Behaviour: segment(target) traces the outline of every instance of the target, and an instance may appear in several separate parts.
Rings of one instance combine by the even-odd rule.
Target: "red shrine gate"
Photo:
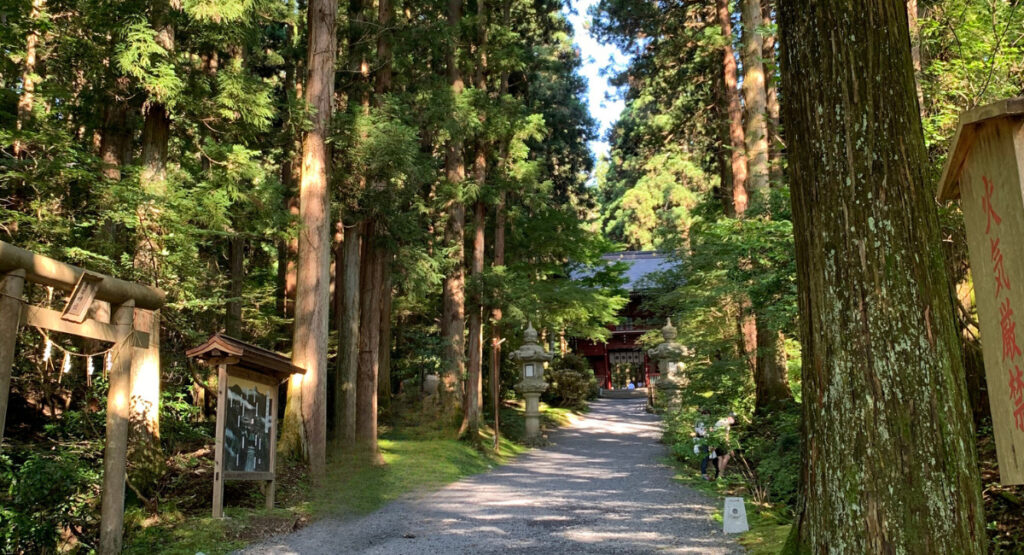
[[[640,369],[644,386],[651,386],[651,379],[658,376],[658,365],[649,360],[645,350],[636,342],[644,333],[662,327],[663,321],[654,319],[652,314],[641,309],[645,294],[644,278],[654,272],[668,268],[666,254],[651,251],[625,251],[604,255],[605,260],[629,264],[625,274],[628,282],[625,286],[630,295],[629,303],[619,312],[620,322],[616,325],[608,326],[611,335],[605,343],[577,338],[573,340],[573,350],[588,360],[600,387],[610,390],[613,385],[612,374],[617,364]]]

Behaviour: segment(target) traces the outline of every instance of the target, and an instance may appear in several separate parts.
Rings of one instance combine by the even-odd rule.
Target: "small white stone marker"
[[[749,529],[745,509],[744,501],[742,497],[727,497],[725,500],[723,514],[723,530],[726,534],[747,532]]]

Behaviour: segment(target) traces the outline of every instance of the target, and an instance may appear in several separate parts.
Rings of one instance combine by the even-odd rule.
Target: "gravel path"
[[[531,451],[490,472],[464,479],[440,490],[390,504],[362,518],[342,520],[324,519],[296,532],[247,548],[244,553],[306,554],[335,553],[398,554],[505,553],[512,552],[551,553],[648,553],[655,552],[716,554],[741,552],[709,518],[714,504],[707,497],[672,480],[673,470],[660,462],[667,450],[658,440],[661,433],[659,418],[644,412],[644,400],[603,400],[593,403],[591,411],[572,426],[551,433],[551,446]]]

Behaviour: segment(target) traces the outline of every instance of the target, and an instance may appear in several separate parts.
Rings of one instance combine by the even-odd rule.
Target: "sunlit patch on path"
[[[605,400],[592,404],[592,411],[569,428],[552,433],[550,446],[526,453],[507,466],[454,483],[436,492],[397,502],[362,518],[342,521],[325,519],[293,534],[273,539],[248,549],[246,553],[321,553],[420,554],[529,552],[538,553],[686,553],[719,554],[739,551],[709,518],[714,505],[708,498],[673,481],[673,471],[661,462],[667,451],[658,441],[661,433],[659,418],[643,412],[643,400]]]

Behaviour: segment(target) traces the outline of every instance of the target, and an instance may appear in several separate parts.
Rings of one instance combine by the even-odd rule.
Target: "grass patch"
[[[750,530],[738,536],[737,541],[752,555],[776,555],[782,551],[792,524],[771,504],[763,505],[753,503],[749,498],[745,483],[737,473],[727,473],[723,478],[716,481],[707,481],[702,478],[698,470],[675,458],[668,461],[676,470],[675,479],[692,488],[703,492],[716,500],[716,508],[711,518],[721,526],[722,520],[722,509],[725,497],[743,496]]]
[[[149,514],[137,506],[126,512],[126,533],[124,553],[143,555],[166,554],[193,555],[198,552],[214,555],[229,552],[273,535],[290,532],[324,516],[357,516],[369,513],[405,495],[430,492],[467,476],[484,472],[507,462],[527,449],[521,442],[525,427],[522,403],[507,403],[502,410],[500,453],[492,452],[493,429],[484,427],[477,442],[456,440],[452,429],[433,422],[414,427],[406,426],[383,430],[379,443],[383,465],[373,465],[349,452],[335,452],[329,457],[326,484],[321,488],[311,489],[304,466],[279,462],[277,501],[278,508],[272,511],[262,509],[264,498],[257,485],[250,482],[227,482],[225,496],[225,521],[209,517],[212,488],[212,455],[186,461],[194,483],[179,488],[192,490],[190,505],[180,508],[181,500],[174,497],[178,490],[162,501],[156,514]],[[578,411],[542,406],[544,427],[549,428],[571,424]],[[184,466],[169,472],[187,472]]]
[[[526,448],[502,438],[499,455],[488,449],[478,449],[468,442],[451,439],[432,439],[418,440],[401,437],[395,438],[383,437],[378,441],[384,465],[373,465],[350,453],[342,453],[332,459],[328,473],[328,487],[319,489],[322,493],[313,497],[313,515],[320,516],[330,514],[366,514],[406,494],[434,490],[467,476],[485,472],[521,453]],[[493,436],[484,436],[481,444],[489,446]]]

